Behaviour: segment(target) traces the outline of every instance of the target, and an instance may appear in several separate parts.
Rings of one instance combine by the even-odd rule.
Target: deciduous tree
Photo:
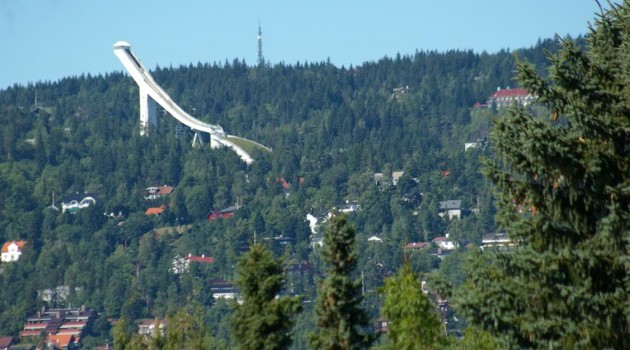
[[[385,344],[385,349],[405,350],[434,349],[444,342],[444,336],[442,324],[434,307],[428,297],[422,291],[421,282],[418,276],[412,269],[410,263],[406,262],[395,276],[387,278],[380,291],[384,298],[381,311],[384,317],[389,321],[387,336],[388,340]]]

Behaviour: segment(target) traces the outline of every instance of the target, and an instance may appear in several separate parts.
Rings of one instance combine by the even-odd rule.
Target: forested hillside
[[[515,56],[530,61],[544,74],[546,49],[554,53],[560,44],[555,40],[546,40],[529,49],[490,54],[467,51],[424,52],[340,68],[326,62],[250,66],[241,61],[154,69],[153,77],[181,107],[202,120],[221,125],[228,133],[255,140],[271,148],[274,152],[254,154],[255,162],[248,167],[231,150],[191,147],[193,133],[160,111],[158,128],[148,137],[139,137],[138,88],[130,77],[117,71],[103,76],[68,77],[59,81],[11,87],[0,93],[0,242],[27,241],[20,261],[0,264],[0,335],[18,336],[25,319],[43,306],[88,306],[101,314],[83,342],[89,346],[111,339],[109,319],[163,318],[190,304],[200,304],[213,336],[230,343],[226,315],[230,313],[229,303],[213,300],[210,289],[212,280],[234,281],[237,259],[255,240],[269,245],[288,264],[307,261],[313,273],[286,278],[285,293],[302,295],[305,301],[315,301],[316,279],[322,272],[320,253],[314,248],[306,214],[320,217],[350,201],[361,207],[348,218],[356,226],[359,248],[358,269],[363,277],[364,304],[374,324],[379,317],[380,300],[375,290],[391,275],[404,263],[404,245],[411,242],[427,242],[446,234],[461,247],[441,260],[425,251],[409,257],[415,273],[438,271],[457,285],[462,283],[461,263],[468,243],[479,244],[483,235],[496,231],[492,191],[479,170],[479,155],[491,155],[492,145],[464,151],[464,144],[486,136],[491,125],[490,115],[501,117],[502,111],[491,108],[472,109],[474,102],[483,102],[499,87],[513,86]],[[96,193],[96,204],[72,214],[53,209],[67,194]],[[313,323],[311,304],[306,303],[299,318],[293,348],[306,349],[306,333]],[[173,259],[191,254],[214,257],[214,264],[191,265],[189,273],[172,273]],[[438,215],[439,201],[461,200],[462,219],[449,220]],[[144,199],[146,187],[173,185],[172,195],[152,200]],[[44,302],[39,291],[69,285],[69,296]],[[207,214],[238,204],[233,217],[208,221]],[[164,205],[161,216],[146,216],[145,209]],[[391,180],[392,171],[405,171],[395,186]],[[382,238],[382,243],[367,243],[370,236]],[[384,173],[384,180],[375,182],[374,173]]]

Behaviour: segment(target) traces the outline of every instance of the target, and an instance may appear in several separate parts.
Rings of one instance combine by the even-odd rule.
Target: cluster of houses
[[[159,187],[147,187],[144,194],[144,200],[155,200],[164,198],[170,196],[174,190],[173,186],[164,185]],[[232,217],[239,208],[241,206],[237,204],[220,210],[214,210],[208,213],[207,218],[206,216],[207,221],[212,221],[216,219],[223,219]],[[150,216],[161,216],[168,207],[166,204],[161,204],[160,206],[150,207],[145,210],[145,215]]]
[[[174,189],[172,186],[164,185],[159,187],[150,187],[146,188],[144,195],[144,200],[155,200],[170,196]],[[167,207],[164,203],[157,207],[150,207],[145,210],[145,215],[150,216],[159,216],[163,214]]]
[[[93,322],[97,315],[93,310],[82,307],[80,308],[50,309],[44,308],[27,319],[20,334],[20,342],[26,343],[36,344],[38,349],[45,345],[52,349],[76,349],[80,348],[82,335],[87,331]]]
[[[20,339],[31,343],[44,342],[50,349],[71,349],[79,347],[81,337],[96,315],[92,310],[80,309],[43,309],[27,319],[23,329],[20,333]],[[447,235],[433,238],[431,242],[411,242],[402,247],[406,252],[421,251],[428,251],[441,258],[457,248],[457,244],[449,239]],[[319,222],[325,222],[336,212],[350,213],[362,209],[358,202],[347,201],[325,215],[320,219],[310,214],[306,215],[312,234],[312,247],[323,245],[322,237],[317,234]],[[61,212],[75,213],[96,203],[97,197],[95,193],[77,193],[67,196],[61,201]],[[211,264],[215,262],[214,258],[203,255],[199,256],[189,254],[185,256],[175,256],[170,269],[172,273],[179,275],[189,272],[191,264]],[[222,298],[237,299],[239,291],[233,282],[217,279],[211,281],[210,288],[214,298]],[[498,90],[488,101],[501,107],[505,96],[512,96],[511,103],[530,103],[531,96],[520,89]],[[485,235],[480,249],[509,249],[517,245],[502,232]],[[27,241],[9,241],[2,246],[1,262],[13,262],[19,260]],[[438,214],[449,219],[458,219],[462,217],[461,200],[448,200],[439,202]],[[139,333],[155,337],[156,332],[163,332],[167,324],[165,320],[153,319],[137,321]],[[174,190],[173,186],[165,185],[145,188],[144,199],[150,201],[161,199],[170,196]],[[396,186],[403,175],[404,171],[393,171],[390,176],[380,173],[373,173],[373,179],[376,185],[389,185]],[[306,262],[297,262],[287,265],[287,276],[313,275],[313,268]],[[232,217],[239,206],[235,205],[221,210],[211,211],[207,217],[208,221]],[[158,207],[148,207],[144,214],[160,216],[168,207],[163,204]],[[291,185],[281,177],[275,181],[287,191]],[[288,244],[290,239],[276,236],[273,243]],[[5,343],[11,345],[13,338],[2,337],[0,341],[0,350]],[[382,243],[383,239],[377,236],[370,236],[367,241],[375,243]],[[52,208],[56,209],[53,198]],[[486,141],[479,139],[478,144]],[[304,178],[299,178],[301,184]]]
[[[449,239],[449,234],[444,235],[446,236],[442,236],[433,238],[431,242],[413,242],[409,243],[404,246],[403,250],[407,252],[418,251],[427,251],[441,259],[442,259],[449,253],[453,251],[457,248],[457,244]]]
[[[408,252],[415,251],[426,251],[441,258],[457,248],[457,244],[449,239],[448,233],[443,236],[433,238],[430,242],[411,242],[405,245],[402,249]],[[312,247],[323,246],[323,237],[318,231],[319,225],[326,222],[332,216],[334,211],[341,212],[352,212],[360,209],[360,204],[355,202],[347,202],[332,211],[327,213],[322,218],[318,218],[310,214],[305,215],[311,231],[311,243]],[[499,250],[504,249],[510,249],[516,246],[517,242],[512,241],[505,233],[491,233],[484,236],[480,248],[483,249],[491,248]],[[438,203],[438,215],[450,219],[448,220],[461,219],[463,211],[461,200],[446,200]],[[383,239],[375,235],[366,239],[370,242],[381,243]],[[373,177],[377,183],[385,181],[384,175],[378,173]],[[402,176],[402,172],[398,172],[397,177],[392,176],[392,184],[397,183],[397,180]]]
[[[80,308],[66,308],[50,309],[44,308],[27,318],[22,330],[19,334],[19,341],[16,346],[14,337],[0,337],[0,350],[9,349],[37,349],[70,350],[82,348],[81,340],[82,336],[89,332],[98,314],[92,310],[82,307]],[[141,319],[134,322],[137,327],[137,334],[148,336],[156,336],[158,331],[162,336],[168,323],[166,319]],[[108,342],[105,346],[100,346],[96,349],[112,349]],[[116,323],[117,319],[107,319],[112,326]]]

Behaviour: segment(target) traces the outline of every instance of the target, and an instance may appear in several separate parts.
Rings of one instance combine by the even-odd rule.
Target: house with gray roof
[[[448,216],[449,220],[455,218],[461,218],[461,211],[462,213],[461,204],[461,200],[448,200],[439,202],[439,213],[440,217]]]

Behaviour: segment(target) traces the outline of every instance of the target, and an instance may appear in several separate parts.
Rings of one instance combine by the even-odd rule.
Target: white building
[[[67,211],[73,214],[84,208],[86,208],[92,205],[96,204],[96,194],[92,193],[86,193],[82,194],[77,193],[66,196],[62,201],[62,212],[64,213]]]
[[[436,237],[431,241],[433,242],[437,245],[439,249],[444,250],[454,250],[456,247],[455,243],[449,240],[448,235],[447,233],[447,236],[443,237]]]
[[[232,283],[224,280],[219,279],[211,281],[210,288],[214,299],[221,299],[219,298],[228,299],[238,299],[239,289]]]
[[[21,255],[23,247],[27,243],[24,241],[13,241],[11,242],[7,242],[3,245],[0,258],[2,262],[8,262],[17,261]]]
[[[160,335],[164,335],[166,320],[160,320],[157,318],[153,319],[143,320],[138,323],[138,334],[151,337],[157,337],[157,332],[159,329]]]
[[[477,148],[479,147],[479,143],[475,142],[471,142],[469,143],[464,143],[465,151],[466,151],[473,148]]]
[[[484,236],[480,248],[483,250],[488,248],[492,248],[500,250],[508,250],[513,248],[517,246],[517,242],[513,241],[508,237],[506,233],[489,233]]]

